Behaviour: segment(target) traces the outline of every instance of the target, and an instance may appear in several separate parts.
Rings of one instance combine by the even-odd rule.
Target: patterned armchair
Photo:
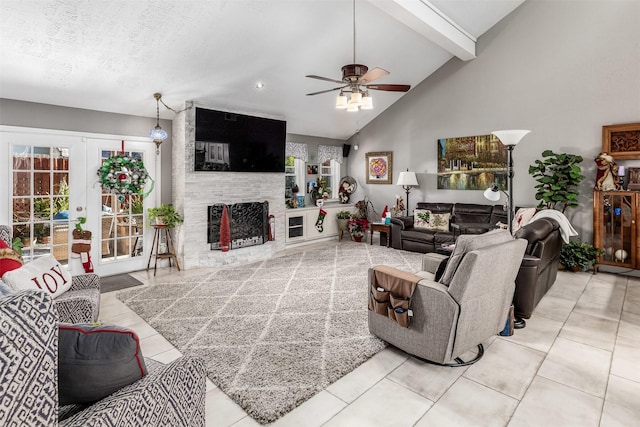
[[[74,323],[93,322],[98,320],[100,305],[100,280],[98,275],[94,274],[83,274],[81,275],[73,276],[71,288],[66,292],[55,299],[56,307],[58,311],[58,317],[61,322]],[[0,237],[11,247],[12,236],[12,232],[11,228],[5,225],[0,225]]]
[[[203,360],[186,356],[166,365],[150,360],[144,360],[148,370],[147,376],[91,405],[71,405],[59,408],[57,367],[58,359],[58,334],[56,310],[49,294],[41,291],[23,291],[0,299],[0,323],[2,330],[0,341],[0,425],[8,427],[29,426],[134,426],[138,427],[173,426],[205,426],[205,410],[206,376]]]

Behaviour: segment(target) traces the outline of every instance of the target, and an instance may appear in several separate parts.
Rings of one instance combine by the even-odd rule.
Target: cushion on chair
[[[61,405],[90,403],[101,399],[145,376],[147,371],[140,349],[138,337],[132,330],[118,326],[108,325],[95,326],[90,324],[59,324],[58,358],[59,398]]]
[[[25,290],[43,290],[48,292],[55,298],[67,291],[72,286],[72,277],[64,267],[51,255],[47,255],[39,258],[24,265],[21,268],[5,273],[2,278],[4,282],[16,291]]]
[[[459,265],[466,253],[485,247],[514,240],[509,232],[505,230],[498,229],[483,234],[475,235],[463,235],[458,238],[453,252],[448,261],[444,272],[440,280],[441,283],[447,286],[449,285]],[[498,259],[495,263],[499,263]]]

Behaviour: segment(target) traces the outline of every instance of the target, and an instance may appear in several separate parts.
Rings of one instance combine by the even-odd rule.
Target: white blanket
[[[577,236],[578,234],[569,221],[563,213],[559,211],[551,209],[545,209],[538,212],[534,215],[530,221],[531,222],[537,219],[545,217],[555,219],[559,223],[560,227],[560,231],[563,239],[565,243],[569,243],[571,236]]]

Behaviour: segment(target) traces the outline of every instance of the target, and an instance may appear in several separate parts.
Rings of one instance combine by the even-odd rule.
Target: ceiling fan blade
[[[387,70],[382,69],[377,67],[371,70],[370,70],[360,77],[358,81],[359,84],[364,84],[369,83],[386,76],[390,74]]]
[[[305,94],[308,96],[312,96],[314,95],[326,93],[342,89],[348,87],[348,85],[343,85],[345,86],[338,87],[331,89],[316,92]]]
[[[386,91],[405,92],[409,91],[409,90],[411,86],[409,85],[393,84],[375,84],[373,85],[365,85],[365,87],[369,89]]]
[[[344,82],[340,80],[337,80],[320,76],[314,75],[306,75],[305,77],[321,80],[326,81],[332,82],[340,84],[343,84]]]

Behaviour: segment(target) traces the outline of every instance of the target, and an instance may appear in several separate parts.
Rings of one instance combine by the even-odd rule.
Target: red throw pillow
[[[0,239],[0,279],[7,272],[20,268],[23,264],[22,257],[14,250],[8,246],[4,240]]]

